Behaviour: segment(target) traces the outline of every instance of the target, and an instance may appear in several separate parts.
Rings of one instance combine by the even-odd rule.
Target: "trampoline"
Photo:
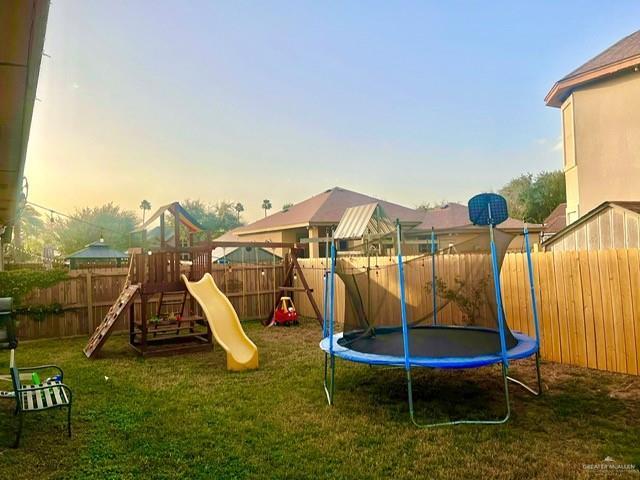
[[[523,231],[531,291],[534,336],[510,330],[503,306],[499,272],[508,246],[514,236],[495,227],[508,218],[506,201],[497,194],[480,194],[469,201],[470,227],[461,235],[448,237],[441,243],[432,229],[430,238],[407,240],[399,221],[391,222],[377,203],[347,210],[331,238],[326,260],[324,300],[325,319],[320,347],[325,353],[324,381],[328,404],[333,404],[335,388],[335,358],[375,366],[401,367],[406,371],[409,410],[411,421],[419,428],[466,423],[495,424],[506,422],[510,416],[509,381],[518,384],[534,395],[540,395],[539,330],[527,227]],[[423,424],[417,422],[414,411],[411,369],[417,367],[448,369],[478,368],[495,364],[501,365],[507,414],[501,419],[465,419]],[[509,362],[534,356],[538,383],[536,390],[508,375]],[[344,284],[345,298],[343,331],[335,333],[336,321],[335,295],[337,278]],[[351,243],[350,251],[340,254],[336,246]]]
[[[420,327],[413,330],[411,334],[413,352],[429,352],[429,356],[412,355],[409,359],[410,366],[437,368],[474,368],[503,362],[502,356],[497,353],[500,349],[499,333],[493,330],[479,328],[439,327]],[[373,365],[385,365],[401,367],[405,366],[402,331],[397,329],[383,332],[378,331],[376,337],[363,337],[351,343],[343,338],[344,332],[333,334],[333,351],[335,356],[346,360]],[[536,353],[537,347],[535,340],[525,334],[513,332],[513,345],[507,351],[507,360],[516,360],[526,358]],[[329,338],[324,338],[319,346],[326,352],[330,351]]]

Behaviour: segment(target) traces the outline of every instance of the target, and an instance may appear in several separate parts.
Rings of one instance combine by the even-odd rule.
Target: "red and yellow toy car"
[[[280,302],[278,306],[274,312],[273,323],[277,326],[285,326],[296,325],[299,323],[298,319],[298,315],[292,300],[291,297],[281,297]]]

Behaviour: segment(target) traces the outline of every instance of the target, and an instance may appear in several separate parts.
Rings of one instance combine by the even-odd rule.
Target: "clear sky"
[[[640,28],[640,1],[466,1],[368,2],[264,1],[55,0],[51,6],[43,60],[26,166],[31,200],[63,211],[112,201],[135,211],[143,198],[154,206],[185,198],[240,201],[246,206],[245,221],[259,218],[262,198],[270,198],[276,210],[285,202],[296,202],[336,185],[413,207],[424,201],[465,201],[477,191],[496,189],[520,173],[561,168],[559,111],[545,106],[542,99],[556,80],[619,39]]]

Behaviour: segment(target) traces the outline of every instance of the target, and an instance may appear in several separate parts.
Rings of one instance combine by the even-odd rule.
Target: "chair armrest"
[[[31,372],[49,369],[57,370],[59,373],[62,380],[64,376],[63,370],[59,367],[55,365],[40,365],[42,366],[24,367],[18,368],[19,373],[20,372]]]

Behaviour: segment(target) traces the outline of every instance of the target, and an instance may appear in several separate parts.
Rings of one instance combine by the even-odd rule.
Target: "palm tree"
[[[146,211],[151,209],[151,204],[150,202],[146,200],[142,200],[139,206],[139,207],[143,212],[142,223],[144,224],[145,221]]]
[[[261,207],[265,212],[265,218],[267,215],[267,211],[271,209],[272,207],[270,200],[266,199],[264,199]]]
[[[244,205],[243,207],[242,203],[239,202],[234,205],[234,208],[237,213],[237,218],[238,224],[240,221],[240,215],[244,210]]]

